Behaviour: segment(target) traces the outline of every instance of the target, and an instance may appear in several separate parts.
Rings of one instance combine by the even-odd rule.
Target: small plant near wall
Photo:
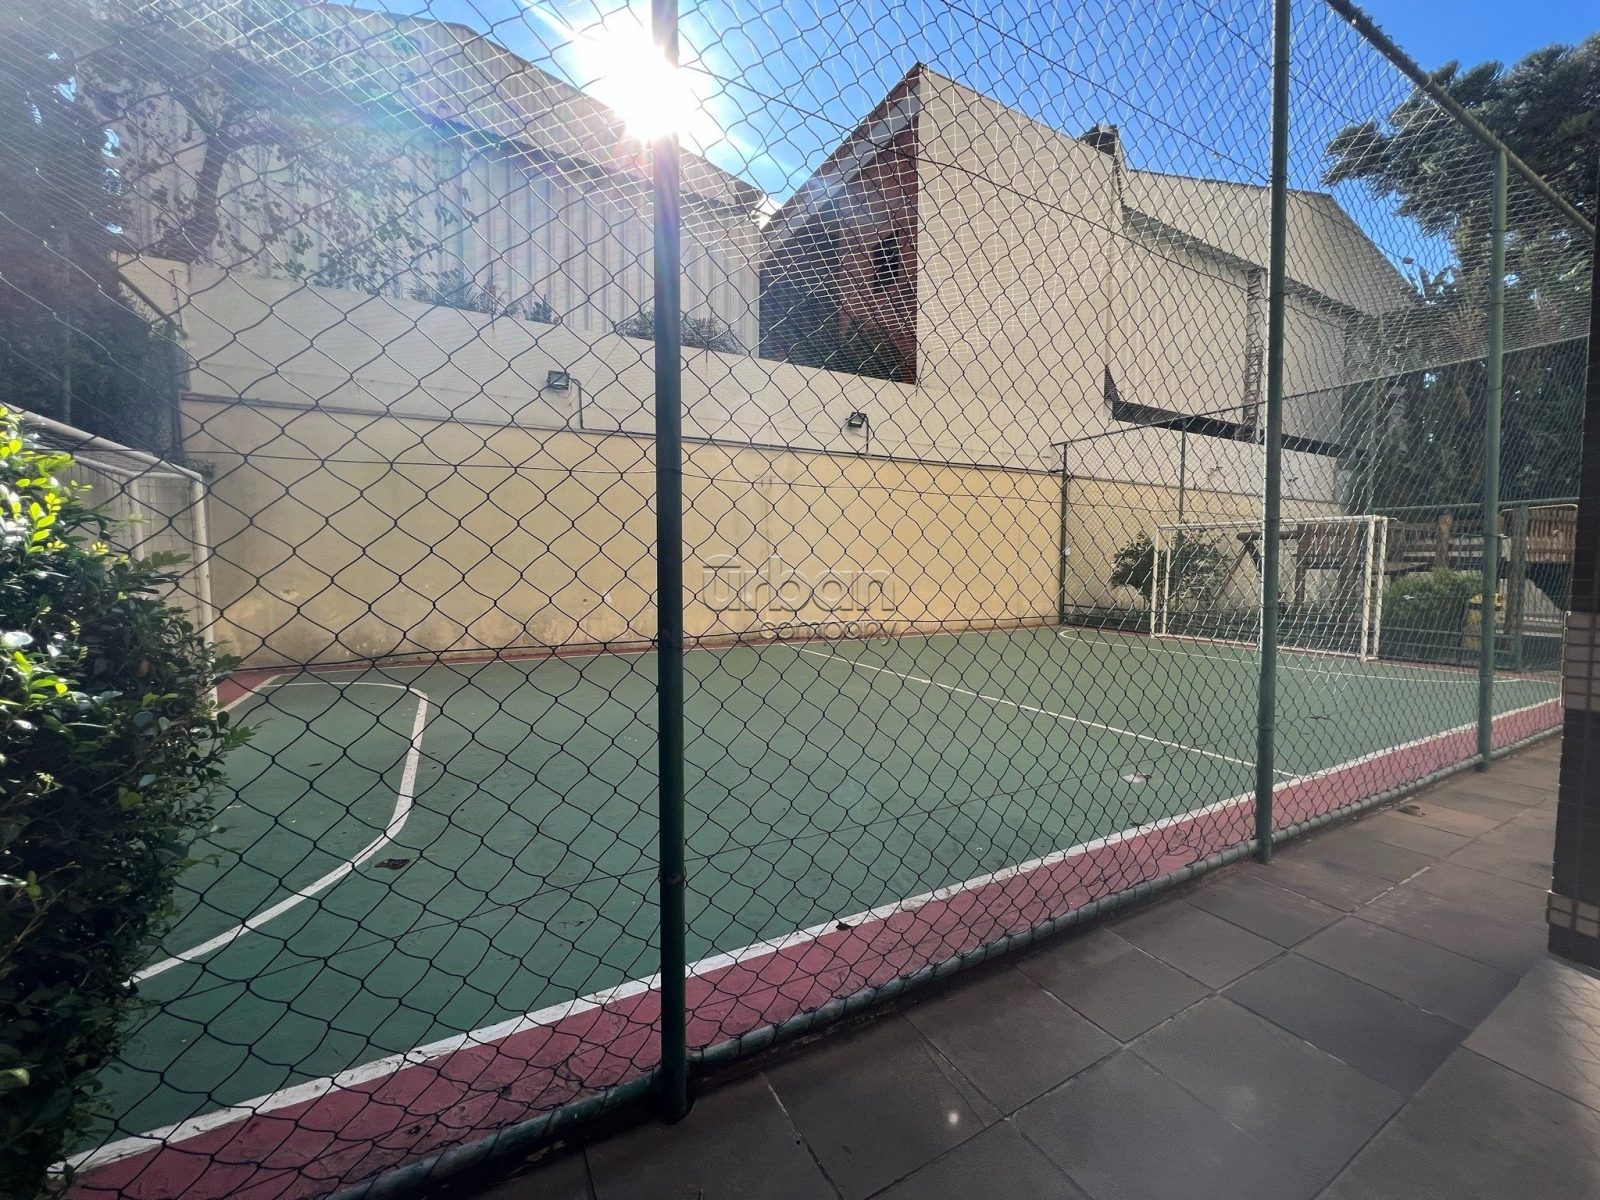
[[[735,354],[748,354],[747,349],[729,325],[713,314],[705,316],[683,314],[681,320],[681,338],[683,346]],[[616,323],[615,331],[624,336],[654,340],[654,309],[644,309]]]
[[[1180,534],[1175,544],[1167,548],[1167,577],[1164,582],[1170,598],[1175,602],[1204,601],[1215,596],[1226,575],[1227,565],[1223,555],[1208,541]],[[1118,550],[1107,581],[1110,585],[1131,588],[1146,601],[1150,598],[1155,566],[1155,548],[1148,533],[1140,533]]]
[[[410,298],[424,303],[494,316],[546,323],[559,323],[559,318],[548,302],[534,294],[508,301],[501,296],[500,290],[492,286],[479,284],[461,269],[434,273],[427,282],[420,283],[411,289]]]
[[[96,1116],[95,1075],[114,1056],[138,999],[130,979],[151,953],[174,908],[174,883],[186,863],[191,836],[211,819],[223,756],[245,738],[215,706],[211,690],[229,666],[163,593],[173,582],[177,555],[135,560],[106,547],[111,521],[88,504],[82,488],[62,481],[71,457],[38,448],[16,416],[0,408],[0,1195],[33,1196],[44,1186],[47,1172],[88,1129]]]

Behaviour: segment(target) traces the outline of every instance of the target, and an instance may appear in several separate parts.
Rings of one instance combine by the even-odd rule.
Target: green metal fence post
[[[1503,361],[1505,256],[1508,164],[1505,149],[1496,151],[1493,184],[1494,189],[1489,272],[1487,372],[1488,376],[1484,433],[1482,515],[1483,532],[1482,577],[1479,624],[1478,769],[1487,770],[1491,760],[1493,721],[1493,681],[1496,652],[1495,613],[1494,601],[1498,586],[1499,556],[1499,503],[1501,419],[1503,392]]]
[[[1069,548],[1068,541],[1068,516],[1069,508],[1068,487],[1069,483],[1068,462],[1069,444],[1064,441],[1061,445],[1062,459],[1060,481],[1058,558],[1058,624],[1065,625],[1067,617],[1067,593]]]
[[[1260,666],[1258,686],[1255,803],[1256,856],[1263,862],[1270,862],[1272,841],[1279,585],[1279,558],[1286,276],[1290,38],[1290,0],[1273,0],[1273,27],[1269,286],[1263,500]]]
[[[1527,548],[1531,522],[1531,508],[1524,504],[1513,510],[1512,527],[1512,557],[1509,572],[1507,590],[1506,623],[1510,641],[1510,666],[1513,671],[1523,670],[1525,652],[1524,635],[1526,619]]]
[[[681,390],[681,215],[679,142],[676,131],[666,131],[652,146],[654,222],[654,327],[658,646],[659,891],[661,1022],[661,1107],[666,1120],[679,1120],[687,1111],[685,868],[684,859],[684,637]],[[657,47],[674,69],[678,61],[678,0],[652,0],[652,31]]]
[[[1176,523],[1181,526],[1185,521],[1187,461],[1188,442],[1187,438],[1188,432],[1186,428],[1180,431],[1180,439],[1177,504],[1176,509]]]

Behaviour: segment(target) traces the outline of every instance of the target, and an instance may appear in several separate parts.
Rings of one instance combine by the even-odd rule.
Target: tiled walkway
[[[1392,809],[1285,850],[1271,867],[1243,866],[1126,919],[977,972],[938,994],[804,1049],[702,1097],[680,1126],[646,1125],[541,1164],[521,1178],[475,1193],[479,1200],[977,1200],[1180,1200],[1472,1200],[1591,1200],[1600,1195],[1600,979],[1546,957],[1542,917],[1554,825],[1556,743],[1547,743],[1481,774],[1465,773]]]

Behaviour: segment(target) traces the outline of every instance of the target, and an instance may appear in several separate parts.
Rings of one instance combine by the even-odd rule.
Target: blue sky
[[[1459,0],[1447,4],[1445,0],[1368,0],[1363,6],[1382,28],[1424,66],[1435,67],[1454,58],[1469,64],[1496,58],[1509,64],[1531,51],[1553,43],[1574,43],[1600,29],[1600,9],[1584,0]]]
[[[1105,120],[1121,125],[1132,162],[1157,169],[1255,181],[1265,160],[1267,0],[682,0],[685,58],[704,69],[696,78],[709,120],[689,141],[692,147],[782,199],[917,60],[1071,134]],[[607,70],[607,46],[648,22],[648,0],[389,0],[388,8],[456,20],[484,31],[535,62],[608,99],[628,89],[627,73]],[[1582,0],[1459,0],[1369,0],[1369,12],[1424,65],[1499,57],[1510,61],[1553,40],[1577,40],[1600,20]],[[1405,83],[1316,0],[1296,0],[1296,51],[1304,63],[1296,95],[1296,183],[1315,186],[1327,138],[1352,120],[1379,115],[1406,93]]]
[[[1269,124],[1270,0],[682,0],[683,54],[703,112],[685,145],[781,201],[787,197],[914,63],[921,63],[1071,135],[1101,121],[1118,124],[1132,166],[1253,183],[1265,183]],[[618,48],[648,27],[649,0],[376,0],[390,9],[468,24],[623,112],[640,102],[636,51]],[[1321,187],[1327,141],[1350,123],[1381,117],[1411,91],[1408,82],[1319,0],[1295,0],[1292,175],[1298,187]],[[1600,21],[1584,0],[1369,0],[1368,9],[1383,28],[1426,66],[1494,57],[1509,61],[1555,40],[1576,41]],[[1340,203],[1397,262],[1410,255],[1434,270],[1448,262],[1448,247],[1425,239],[1357,185],[1336,188]]]

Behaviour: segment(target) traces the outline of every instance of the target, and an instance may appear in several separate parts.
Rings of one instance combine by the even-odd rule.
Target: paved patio
[[[1558,743],[1549,742],[1479,774],[1467,773],[1354,824],[1289,847],[1272,866],[1244,865],[1107,926],[971,974],[936,993],[794,1052],[703,1096],[681,1126],[645,1125],[540,1163],[519,1178],[471,1192],[481,1200],[925,1200],[987,1197],[1113,1200],[1388,1200],[1600,1197],[1600,979],[1546,956],[1543,916],[1554,830]]]

